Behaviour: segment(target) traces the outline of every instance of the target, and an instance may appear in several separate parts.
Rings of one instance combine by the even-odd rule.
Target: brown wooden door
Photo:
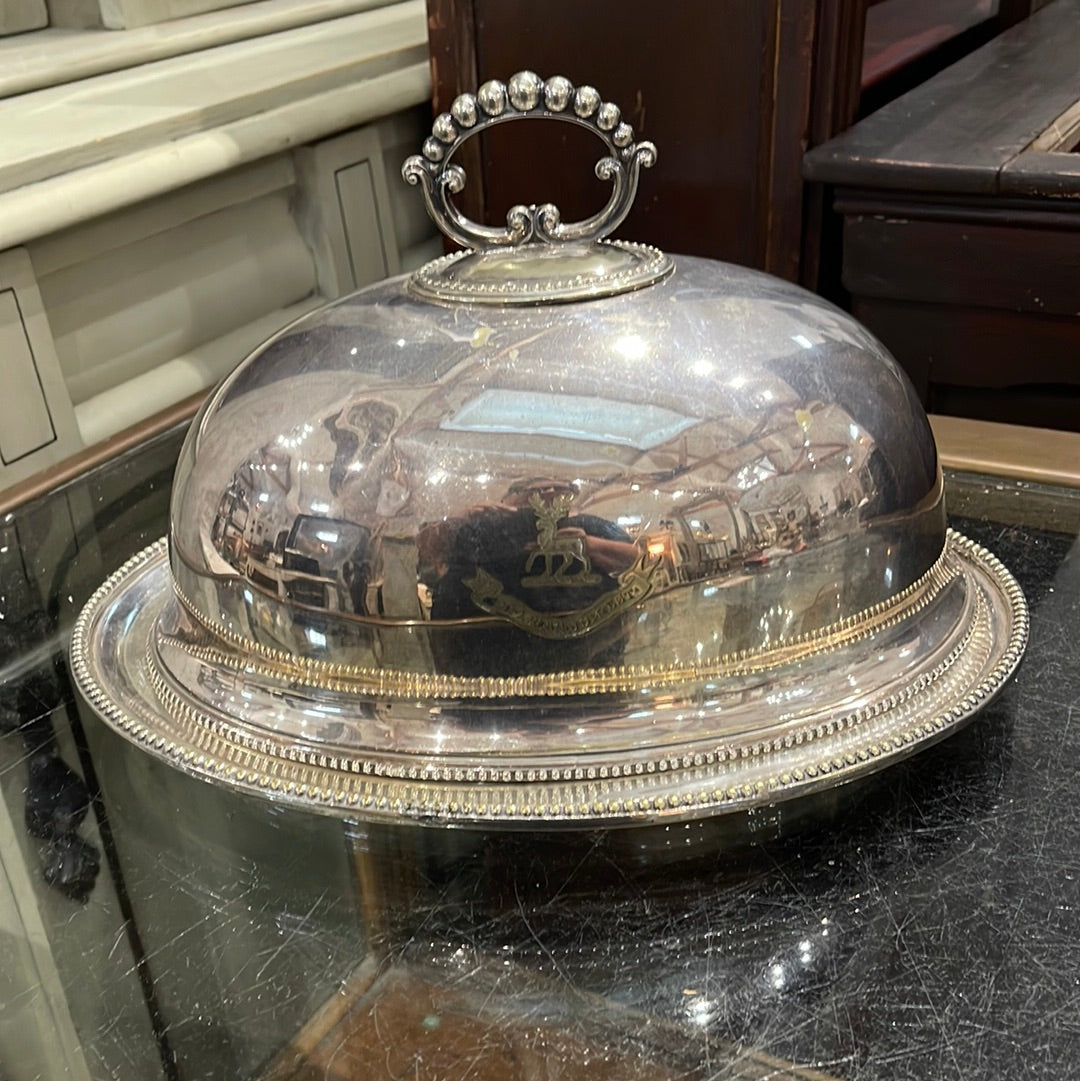
[[[802,208],[801,162],[809,123],[815,13],[815,0],[670,0],[622,0],[618,3],[584,0],[428,0],[436,111],[446,111],[456,94],[527,67],[544,77],[562,73],[576,84],[589,83],[621,108],[639,138],[653,139],[659,149],[658,165],[643,175],[635,209],[620,231],[623,237],[655,243],[669,252],[707,255],[759,267],[791,279],[798,277]],[[603,205],[609,190],[591,171],[604,146],[586,132],[564,123],[535,121],[504,124],[467,143],[460,158],[470,177],[461,202],[468,215],[499,223],[512,204],[555,201],[567,221],[586,216]]]

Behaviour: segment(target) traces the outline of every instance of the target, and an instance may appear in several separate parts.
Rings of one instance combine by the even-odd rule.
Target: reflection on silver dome
[[[423,673],[510,677],[577,668],[686,665],[793,640],[886,602],[929,572],[945,543],[940,481],[928,426],[896,366],[852,320],[808,294],[764,276],[694,259],[680,259],[675,274],[645,292],[562,306],[556,322],[545,309],[450,308],[412,299],[402,281],[379,286],[297,323],[239,368],[201,416],[179,472],[174,510],[173,571],[195,618],[255,643],[326,661]]]

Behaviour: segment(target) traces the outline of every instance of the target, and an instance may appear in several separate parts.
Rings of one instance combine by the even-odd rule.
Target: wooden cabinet
[[[621,109],[640,137],[654,140],[660,151],[659,166],[643,177],[638,203],[620,235],[655,243],[669,251],[710,256],[758,267],[815,288],[819,282],[822,245],[831,230],[822,187],[802,183],[802,152],[849,127],[859,113],[868,76],[866,48],[901,50],[887,71],[891,80],[917,60],[916,77],[925,78],[947,46],[955,55],[974,46],[973,32],[987,37],[1025,12],[1032,0],[955,0],[944,18],[936,0],[894,0],[879,6],[868,0],[763,0],[754,4],[719,0],[685,0],[660,7],[650,0],[590,4],[563,0],[427,0],[436,112],[446,111],[457,94],[525,68],[592,84]],[[498,223],[514,203],[556,201],[567,219],[582,216],[601,206],[607,193],[591,172],[601,145],[566,125],[507,125],[466,144],[460,156],[470,179],[460,201],[469,216]],[[898,83],[887,81],[874,92],[883,101]],[[904,6],[901,18],[881,19],[896,3]],[[937,32],[928,56],[926,23]]]
[[[1059,0],[806,157],[808,178],[835,186],[835,209],[843,216],[843,280],[853,311],[896,354],[932,411],[1080,430],[1080,153],[1080,0]]]

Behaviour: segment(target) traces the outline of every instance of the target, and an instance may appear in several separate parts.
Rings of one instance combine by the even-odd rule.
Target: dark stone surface
[[[957,736],[862,785],[835,814],[740,852],[694,851],[693,831],[672,827],[666,839],[667,853],[684,848],[684,863],[665,861],[664,837],[654,837],[654,867],[628,861],[628,838],[599,834],[581,842],[487,839],[459,869],[421,924],[451,959],[461,948],[479,956],[498,955],[616,999],[709,1033],[851,1081],[1073,1076],[1080,1045],[1080,997],[1074,951],[1080,936],[1080,786],[1076,766],[1080,735],[1073,720],[1080,692],[1075,636],[1080,615],[1080,550],[1064,535],[963,519],[955,524],[1002,556],[1014,568],[1032,604],[1032,648],[1017,677],[994,703]]]
[[[43,875],[47,883],[72,899],[84,903],[88,900],[100,869],[99,853],[94,846],[75,834],[66,834],[54,838],[48,847],[43,865]]]
[[[47,752],[38,752],[29,758],[25,816],[26,829],[32,836],[45,839],[57,839],[74,833],[86,815],[90,803],[85,783],[63,760]]]

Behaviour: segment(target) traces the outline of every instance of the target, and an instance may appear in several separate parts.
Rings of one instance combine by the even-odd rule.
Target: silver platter
[[[907,608],[870,612],[787,650],[733,655],[722,677],[694,681],[693,691],[675,685],[654,696],[648,721],[635,721],[632,699],[574,692],[489,702],[352,691],[329,671],[262,671],[255,657],[186,657],[183,680],[161,634],[176,606],[164,538],[134,557],[99,588],[76,623],[72,641],[73,673],[85,697],[108,724],[153,754],[198,777],[257,793],[282,804],[356,819],[511,828],[616,826],[680,821],[759,808],[840,785],[893,764],[951,734],[996,695],[1020,662],[1028,635],[1028,612],[1020,587],[993,554],[951,530],[941,557]],[[496,747],[487,737],[491,710],[511,710],[517,722]],[[303,732],[281,729],[284,715],[312,718]],[[438,752],[441,734],[457,749],[453,755]],[[588,730],[587,750],[572,734]]]

